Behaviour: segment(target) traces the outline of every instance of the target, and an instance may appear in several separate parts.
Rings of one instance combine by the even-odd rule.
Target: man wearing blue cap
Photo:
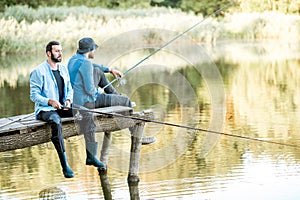
[[[70,80],[74,91],[73,100],[73,105],[83,106],[91,109],[104,107],[115,106],[119,105],[122,106],[132,107],[132,104],[129,98],[125,96],[117,94],[115,88],[111,85],[110,85],[104,89],[105,94],[101,91],[101,87],[107,86],[109,83],[104,74],[104,72],[109,72],[116,76],[123,76],[123,74],[117,70],[110,69],[101,65],[93,64],[89,59],[94,59],[94,53],[98,46],[92,38],[86,37],[79,40],[78,45],[78,49],[76,54],[72,56],[68,63],[68,68],[70,76]],[[87,135],[93,136],[95,134],[96,128],[92,114],[88,112],[84,112],[86,113],[82,113],[84,119],[79,123],[80,127],[80,131],[84,133],[85,137]],[[95,155],[96,155],[97,151],[97,144],[94,140],[94,137],[89,138],[85,138],[86,142],[87,149]],[[156,141],[156,137],[148,137],[142,136],[142,144],[150,144]],[[90,132],[87,134],[84,132]]]
[[[94,59],[94,53],[98,46],[92,38],[83,38],[78,43],[79,47],[76,54],[72,56],[68,63],[68,69],[70,74],[70,78],[74,91],[74,104],[91,108],[96,108],[113,106],[118,105],[132,107],[130,99],[126,96],[118,95],[114,87],[110,85],[104,89],[104,93],[102,93],[100,88],[109,84],[109,83],[103,72],[111,72],[115,76],[123,76],[123,74],[117,70],[111,69],[107,67],[93,63],[88,59]]]

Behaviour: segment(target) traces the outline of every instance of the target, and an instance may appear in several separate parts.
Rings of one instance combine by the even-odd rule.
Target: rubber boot
[[[99,160],[98,160],[96,156],[97,154],[98,143],[96,142],[87,142],[86,145],[86,150],[87,156],[86,161],[86,165],[92,165],[99,168],[100,169],[105,169],[106,167],[106,165]]]
[[[65,178],[72,178],[74,177],[74,173],[68,164],[66,153],[67,152],[60,152],[58,153],[61,164],[63,171],[63,175],[64,173]]]

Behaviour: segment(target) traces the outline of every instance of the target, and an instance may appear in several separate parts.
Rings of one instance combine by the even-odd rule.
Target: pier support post
[[[100,161],[102,161],[106,166],[108,163],[108,161],[109,151],[112,139],[112,135],[111,132],[104,132],[103,141],[101,152]]]
[[[106,200],[110,200],[114,199],[112,198],[111,189],[107,174],[107,169],[101,170],[103,169],[98,169],[102,189],[105,199]],[[111,132],[104,132],[103,141],[100,158],[100,159],[107,167],[108,161],[109,151],[112,139],[112,135]]]
[[[145,122],[135,124],[133,127],[130,127],[131,137],[131,145],[130,158],[130,162],[128,176],[128,183],[138,183],[139,181],[138,173],[139,169],[140,152],[141,148],[141,141],[142,135],[144,130]]]

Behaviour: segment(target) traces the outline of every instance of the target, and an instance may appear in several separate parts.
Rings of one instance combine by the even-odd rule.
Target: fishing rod
[[[164,44],[154,51],[147,56],[142,59],[130,68],[123,72],[123,74],[124,76],[131,71],[137,67],[146,60],[148,59],[155,54],[182,36],[196,27],[200,24],[202,23],[210,17],[221,12],[222,11],[226,9],[234,3],[232,2],[230,2],[230,3],[223,7],[217,10],[210,14],[209,15],[198,22],[194,24],[194,25],[187,29],[183,32],[179,34],[170,40],[166,43]],[[104,89],[120,79],[122,78],[119,76],[118,76],[109,83],[102,88],[104,91]]]
[[[19,122],[34,115],[36,113],[31,113],[24,116],[25,117],[18,118],[16,119],[1,125],[0,124],[0,129],[1,129],[6,126],[10,125],[14,123]]]
[[[117,117],[131,119],[140,121],[153,123],[170,126],[182,128],[199,131],[211,133],[221,135],[237,138],[242,139],[272,144],[278,145],[291,147],[295,148],[299,148],[299,146],[297,145],[282,143],[273,141],[263,140],[264,139],[255,138],[244,136],[222,132],[211,130],[199,128],[197,128],[189,126],[165,122],[154,120],[142,118],[114,113],[108,113],[92,110],[89,109],[82,106],[74,105],[73,105],[71,109],[76,110],[83,112],[87,112],[99,114],[104,115],[108,117]],[[70,109],[70,107],[64,107],[62,108],[66,108]]]

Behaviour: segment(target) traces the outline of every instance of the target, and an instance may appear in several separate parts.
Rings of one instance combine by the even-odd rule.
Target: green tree
[[[169,0],[159,1],[151,0],[150,3],[151,6],[157,6],[162,7],[160,6],[167,7],[176,8],[180,8],[180,7],[182,0]]]
[[[193,12],[196,14],[201,14],[205,16],[209,15],[217,10],[226,6],[230,4],[234,0],[162,0],[164,1],[158,0],[151,0],[150,3],[151,6],[161,6],[174,8],[178,8],[186,12]],[[222,13],[218,13],[218,15],[222,15]]]
[[[239,6],[240,10],[240,12],[255,12],[274,11],[278,11],[282,13],[288,13],[299,14],[300,12],[300,0],[252,0],[242,1],[240,0]]]
[[[234,1],[226,0],[183,0],[180,7],[183,11],[188,12],[193,12],[196,14],[202,14],[203,16],[207,16],[220,9],[227,6],[233,2]],[[218,13],[218,15],[222,15],[222,11],[221,13]]]
[[[80,0],[62,0],[64,1],[53,0],[0,0],[0,12],[3,12],[6,7],[18,5],[26,5],[31,8],[37,8],[40,6],[63,6],[63,5],[71,7],[72,6],[76,6],[99,7],[113,9],[122,8],[120,9],[135,8],[148,8],[152,6],[161,6],[180,9],[186,12],[192,12],[206,16],[223,7],[229,5],[227,4],[234,3],[232,6],[236,11],[243,12],[256,12],[273,11],[277,11],[285,13],[289,13],[300,14],[300,0],[85,0],[84,3]]]

